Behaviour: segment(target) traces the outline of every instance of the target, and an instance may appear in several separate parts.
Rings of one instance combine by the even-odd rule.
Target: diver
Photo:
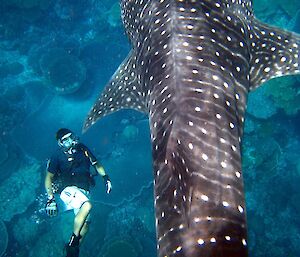
[[[45,209],[46,213],[50,216],[56,216],[58,210],[54,194],[59,193],[62,201],[67,209],[73,209],[75,215],[73,233],[68,243],[65,248],[66,249],[67,257],[79,257],[79,246],[88,229],[90,212],[92,207],[89,196],[90,186],[94,184],[93,176],[90,172],[90,166],[94,167],[98,174],[102,175],[106,189],[106,193],[111,193],[112,185],[109,177],[100,163],[86,146],[80,142],[73,132],[65,128],[60,128],[56,134],[56,139],[60,148],[48,159],[45,181],[45,188],[48,195],[48,198]]]

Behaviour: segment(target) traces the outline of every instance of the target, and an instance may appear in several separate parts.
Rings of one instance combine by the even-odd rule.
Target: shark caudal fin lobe
[[[142,112],[147,112],[146,101],[146,92],[144,92],[143,83],[141,83],[141,76],[135,72],[139,69],[136,69],[136,58],[132,50],[128,56],[120,66],[115,73],[98,98],[92,109],[90,111],[86,119],[83,127],[83,131],[85,131],[95,123],[99,119],[109,114],[117,111],[121,109],[127,109],[131,108]]]
[[[249,33],[250,40],[249,44],[250,52],[250,90],[256,89],[258,87],[263,83],[273,78],[282,76],[296,74],[300,73],[299,67],[300,65],[299,53],[300,49],[300,35],[295,33],[286,31],[264,24],[256,19],[254,19],[251,24],[251,29]]]

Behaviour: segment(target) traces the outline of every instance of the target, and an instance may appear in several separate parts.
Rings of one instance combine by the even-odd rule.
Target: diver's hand
[[[108,175],[104,175],[103,178],[106,189],[106,193],[108,194],[110,193],[112,188],[112,184],[110,179]]]
[[[53,197],[48,199],[45,207],[45,211],[48,216],[52,217],[57,215],[57,205],[55,201],[55,198]]]
[[[106,192],[108,195],[111,191],[112,187],[111,181],[109,179],[106,183]]]

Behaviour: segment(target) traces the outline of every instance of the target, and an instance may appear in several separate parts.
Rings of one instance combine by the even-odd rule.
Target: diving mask
[[[62,137],[59,141],[59,145],[64,148],[67,149],[69,149],[74,146],[77,142],[77,141],[73,134],[72,133],[68,133]]]

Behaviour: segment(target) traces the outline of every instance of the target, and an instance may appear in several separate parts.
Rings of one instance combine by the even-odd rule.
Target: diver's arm
[[[96,170],[102,177],[106,175],[106,173],[103,166],[101,165],[102,164],[96,163],[94,166]]]
[[[103,166],[101,164],[91,152],[85,145],[81,144],[81,148],[83,151],[86,157],[88,157],[91,165],[94,167],[98,174],[100,174],[103,179],[104,183],[106,187],[106,193],[110,193],[111,189],[112,189],[112,185],[109,177],[106,173]]]
[[[52,187],[52,180],[54,176],[54,174],[47,171],[45,179],[45,189],[48,195],[49,200],[50,199],[54,197]]]
[[[45,207],[45,211],[50,217],[58,215],[57,214],[57,205],[55,201],[54,195],[53,194],[52,185],[52,181],[54,174],[53,174],[48,171],[46,172],[45,183],[45,188],[48,195],[48,199],[46,204]]]
[[[111,189],[112,189],[112,185],[109,177],[106,173],[102,165],[98,163],[97,162],[94,166],[98,173],[102,176],[104,183],[106,187],[106,193],[110,193]]]

